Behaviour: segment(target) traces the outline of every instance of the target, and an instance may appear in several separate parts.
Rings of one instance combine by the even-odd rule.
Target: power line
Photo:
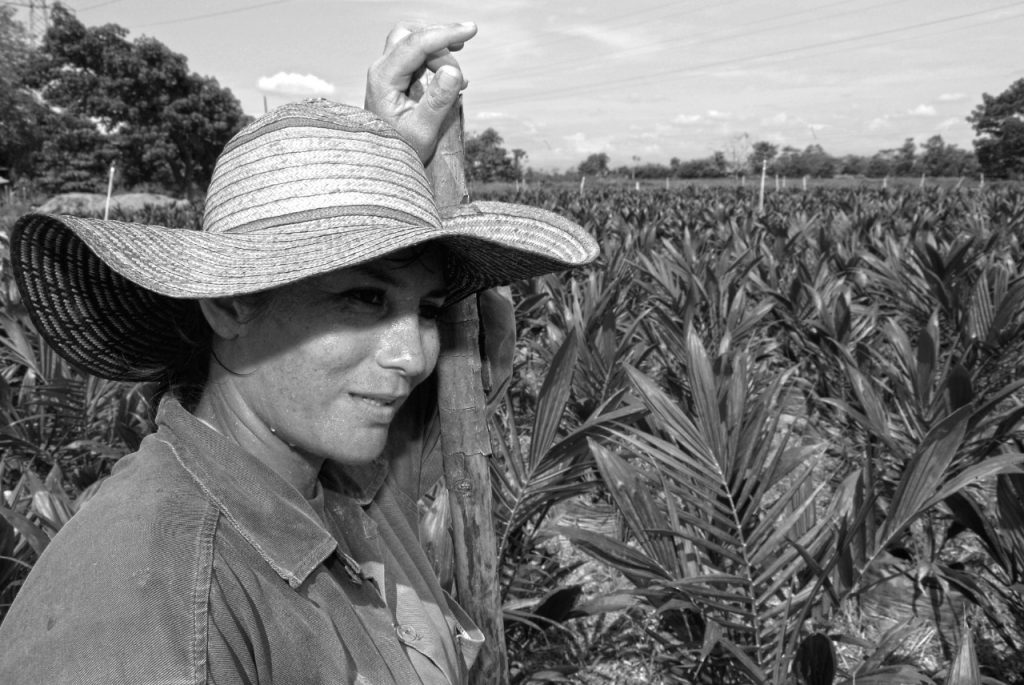
[[[712,68],[735,65],[773,57],[797,54],[820,48],[833,48],[837,45],[856,42],[970,18],[1009,8],[1023,6],[1023,2],[1015,2],[995,7],[945,18],[921,22],[911,25],[882,30],[841,39],[832,40],[744,57],[726,59],[664,70],[645,74],[641,80],[631,77],[575,86],[565,86],[558,89],[539,92],[532,92],[481,99],[477,104],[490,105],[511,101],[519,102],[541,98],[575,95],[588,92],[604,90],[617,85],[633,85],[650,82],[655,79],[697,72]]]
[[[895,32],[924,28],[938,24],[945,24],[1004,9],[1010,5],[1005,5],[987,10],[933,21],[923,22],[910,26],[904,26],[889,30],[873,32],[826,44],[830,47],[837,42],[851,43]],[[981,21],[977,20],[951,28],[903,37],[899,41],[904,43],[929,39],[949,34],[961,35],[965,32],[985,25],[1017,18],[1023,15],[1015,14],[1009,16],[1005,15]],[[829,125],[826,129],[817,131],[825,145],[830,148],[835,145],[841,146],[846,142],[856,140],[862,135],[856,133],[848,126]],[[843,51],[862,50],[873,46],[850,45],[844,49],[832,50],[832,53]],[[1006,76],[1018,78],[1024,75],[1024,70],[1019,69],[1013,72],[1007,72]],[[932,132],[945,134],[944,130],[925,124],[923,128],[930,128]],[[766,55],[757,55],[752,57],[740,58],[732,62],[741,62],[751,59],[758,59]],[[779,51],[782,52],[796,52],[822,46],[820,45],[802,47],[795,51]],[[510,96],[510,99],[530,99],[527,97]],[[698,65],[693,69],[703,69],[708,65]],[[497,99],[489,100],[485,97],[482,102],[493,102]],[[601,84],[599,88],[604,89],[607,84]],[[790,134],[785,138],[793,138]],[[683,70],[673,70],[678,72]]]
[[[828,124],[818,130],[818,134],[826,146],[840,145],[862,138],[865,134],[854,126],[842,126],[834,124]],[[963,29],[952,29],[909,38],[908,40],[932,39],[938,36],[961,33]],[[922,119],[919,128],[931,128],[931,133],[944,134],[947,127],[936,127],[934,119]],[[1005,16],[985,21],[972,23],[968,28],[975,28],[996,22],[1005,21]],[[966,114],[961,113],[946,117],[945,120],[954,119],[961,124],[966,124]],[[824,107],[831,104],[845,104],[849,100],[823,101],[819,99],[817,105]],[[893,116],[905,116],[911,114],[907,112],[898,112],[893,114],[882,115],[884,119]],[[1020,70],[1006,74],[1006,76],[1014,75],[1021,77]],[[904,129],[914,128],[915,126],[904,125]]]
[[[123,0],[107,0],[107,1],[92,5],[76,10],[78,12],[83,12],[88,11],[102,7],[122,1]]]
[[[135,28],[147,28],[157,26],[166,25],[216,17],[229,15],[261,8],[273,5],[277,5],[292,2],[292,0],[270,0],[272,1],[249,6],[216,12],[150,23],[138,26]]]
[[[694,7],[681,6],[679,2],[669,2],[641,9],[634,10],[627,13],[588,21],[588,26],[597,26],[612,25],[617,30],[640,24],[648,24],[652,21],[661,21],[690,14],[697,10],[711,8],[716,9],[746,1],[747,0],[732,0],[717,2],[711,0],[707,4]],[[565,35],[554,32],[546,32],[550,39],[538,41],[534,38],[523,40],[502,43],[501,47],[508,51],[513,51],[519,48],[534,50],[538,48],[556,44],[560,45],[565,42]],[[642,15],[659,11],[666,8],[677,10],[664,15],[652,18],[637,18]],[[620,21],[625,19],[633,21]]]
[[[762,27],[757,30],[746,32],[707,33],[681,37],[649,43],[642,46],[624,49],[601,57],[606,58],[610,56],[619,57],[656,48],[672,47],[689,48],[705,45],[713,41],[721,41],[754,36],[771,32],[779,28],[778,26],[766,26],[766,21],[752,21],[732,28],[744,28],[750,26]],[[501,75],[489,79],[488,82],[519,79],[533,75],[555,72],[581,64],[591,64],[598,68],[604,68],[604,63],[596,63],[593,56],[587,55],[580,57]],[[818,14],[805,21],[786,23],[786,29],[805,24],[824,22],[852,14],[859,13],[879,7],[888,7],[912,0],[887,0],[870,5],[827,15]],[[813,8],[775,16],[769,21],[774,24],[779,24],[783,20],[837,6],[849,7],[849,0],[840,0]]]

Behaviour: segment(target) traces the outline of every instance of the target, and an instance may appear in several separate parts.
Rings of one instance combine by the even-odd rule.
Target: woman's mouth
[[[385,408],[389,408],[397,405],[401,399],[400,397],[385,395],[370,395],[355,393],[349,393],[353,398],[366,403],[372,406]]]

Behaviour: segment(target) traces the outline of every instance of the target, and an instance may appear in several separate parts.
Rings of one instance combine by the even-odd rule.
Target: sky
[[[463,98],[468,133],[495,128],[507,149],[525,149],[529,166],[546,171],[572,169],[592,153],[608,153],[612,167],[703,158],[721,150],[731,157],[744,156],[755,140],[802,149],[817,143],[830,155],[866,155],[939,135],[947,142],[969,150],[974,133],[966,119],[986,94],[998,95],[1024,74],[1024,1],[992,0],[789,0],[785,3],[760,0],[447,0],[390,1],[380,0],[64,0],[86,26],[114,23],[129,29],[129,38],[151,36],[188,58],[190,68],[232,90],[248,114],[304,97],[321,96],[351,104],[362,105],[366,69],[381,52],[387,32],[397,22],[476,21],[480,31],[458,56],[470,84]],[[20,19],[29,25],[29,8],[20,8]]]

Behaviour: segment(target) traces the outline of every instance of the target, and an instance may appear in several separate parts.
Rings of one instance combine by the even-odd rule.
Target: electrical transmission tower
[[[26,4],[29,10],[28,32],[30,40],[35,46],[41,43],[46,32],[49,27],[50,16],[46,0],[26,0]]]

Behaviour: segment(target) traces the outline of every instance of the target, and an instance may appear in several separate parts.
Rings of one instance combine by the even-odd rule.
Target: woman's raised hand
[[[396,25],[387,36],[384,54],[373,63],[368,71],[365,108],[389,122],[416,151],[425,165],[434,153],[445,116],[468,83],[452,53],[459,50],[478,31],[475,23],[462,23],[426,26],[403,23]],[[433,78],[423,78],[433,72]]]

